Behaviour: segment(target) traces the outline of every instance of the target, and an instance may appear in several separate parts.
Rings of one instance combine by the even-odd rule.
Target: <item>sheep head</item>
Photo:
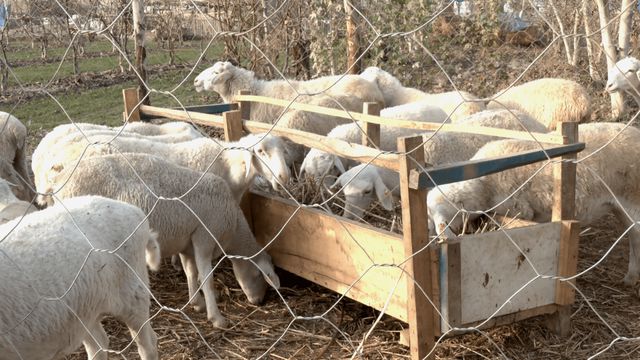
[[[222,97],[224,101],[229,102],[233,100],[232,97],[236,94],[238,90],[250,90],[250,85],[247,80],[253,79],[255,75],[254,72],[235,66],[231,63],[226,61],[219,61],[212,66],[204,70],[194,79],[194,86],[197,92],[208,91],[212,91],[216,92]]]
[[[235,276],[241,288],[247,297],[248,301],[252,304],[256,305],[262,303],[269,285],[277,289],[280,287],[280,281],[278,276],[275,271],[271,258],[265,251],[263,251],[252,259],[254,260],[248,260],[236,258],[231,259]]]
[[[377,67],[368,67],[358,76],[360,76],[373,83],[378,87],[384,98],[385,104],[389,105],[393,103],[392,99],[395,95],[395,92],[399,89],[403,88],[402,84],[398,79],[388,72]]]
[[[252,149],[251,154],[252,160],[249,165],[260,175],[269,180],[274,190],[279,188],[279,184],[286,184],[290,178],[290,170],[286,163],[286,145],[283,140],[279,137],[268,134],[252,134],[241,138],[237,145],[245,148]],[[247,173],[249,176],[249,168],[247,168]]]
[[[316,149],[312,148],[306,156],[303,161],[300,168],[300,178],[305,174],[312,177],[317,180],[328,175],[336,175],[333,170],[337,170],[339,174],[343,174],[346,170],[340,158],[332,154]]]
[[[636,89],[640,91],[640,80],[638,77],[638,71],[640,71],[640,61],[633,57],[625,57],[617,62],[608,72],[608,77],[605,89],[607,92],[611,93],[619,91],[632,91]]]
[[[387,188],[377,170],[373,165],[367,164],[363,164],[353,168],[341,175],[331,187],[331,190],[338,190],[341,188],[344,193],[345,199],[345,208],[343,216],[349,219],[357,219],[362,218],[364,212],[376,198],[380,202],[384,209],[389,210],[393,210],[393,196],[391,190]]]

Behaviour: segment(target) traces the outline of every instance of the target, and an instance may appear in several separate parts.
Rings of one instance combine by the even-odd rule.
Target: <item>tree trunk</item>
[[[587,37],[585,38],[586,42],[587,58],[590,77],[594,80],[598,81],[601,80],[599,74],[596,70],[597,62],[595,58],[591,41],[592,41],[591,32],[590,18],[588,8],[587,2],[591,0],[582,0],[582,9],[584,25],[584,30]]]
[[[619,28],[618,39],[619,57],[623,58],[627,56],[630,50],[630,38],[632,22],[632,18],[634,7],[634,0],[622,0],[621,6],[620,23]]]
[[[146,27],[145,28],[144,5],[144,0],[132,0],[133,28],[135,36],[136,61],[135,63],[139,78],[138,94],[140,99],[144,99],[143,103],[148,105],[150,102],[147,96],[147,89],[145,83],[147,79],[146,69],[145,65],[146,53],[144,38]]]
[[[549,5],[550,5],[558,23],[560,35],[562,36],[562,40],[563,42],[568,63],[571,64],[572,62],[571,48],[569,43],[569,39],[566,35],[563,22],[558,13],[557,9],[553,0],[549,0]]]
[[[617,60],[615,47],[612,41],[609,28],[607,25],[609,21],[609,10],[607,6],[604,2],[604,0],[595,0],[598,9],[600,25],[602,27],[601,34],[603,48],[606,56],[607,64],[607,69],[611,69],[615,64]],[[624,102],[621,92],[610,93],[612,111],[611,116],[615,119],[619,117],[624,111]]]
[[[358,15],[354,13],[353,9],[350,4],[349,0],[344,0],[344,6],[347,17],[346,23],[347,45],[347,72],[351,74],[359,74],[362,69],[362,64],[361,59],[358,59],[360,52],[360,42],[357,23],[355,19]]]

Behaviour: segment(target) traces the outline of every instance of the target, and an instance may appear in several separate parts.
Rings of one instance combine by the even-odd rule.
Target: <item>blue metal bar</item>
[[[542,150],[529,151],[501,157],[484,159],[473,160],[455,164],[431,168],[427,170],[428,174],[414,169],[412,172],[411,181],[409,185],[411,189],[430,189],[438,185],[442,185],[471,179],[538,162],[553,158],[575,153],[582,151],[585,147],[585,143],[574,143],[576,144],[565,145]],[[412,180],[417,178],[417,182]]]

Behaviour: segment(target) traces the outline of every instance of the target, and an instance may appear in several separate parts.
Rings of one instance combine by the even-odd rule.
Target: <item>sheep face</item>
[[[403,88],[403,86],[399,80],[389,73],[377,67],[368,67],[359,75],[377,86],[382,93],[386,104],[391,104],[393,103],[392,99],[395,94],[395,90]]]
[[[631,57],[626,57],[617,62],[608,72],[608,78],[605,90],[610,93],[621,91],[633,91],[633,89],[640,90],[640,80],[638,76],[638,71],[640,71],[640,62],[638,59]]]
[[[331,187],[332,191],[341,188],[344,193],[345,199],[345,208],[343,216],[349,219],[361,219],[365,211],[373,201],[377,199],[382,205],[385,210],[393,210],[393,196],[391,192],[384,183],[375,168],[365,165],[361,165],[351,169],[339,177]]]
[[[430,231],[435,231],[437,236],[443,236],[449,238],[455,238],[457,234],[461,232],[463,227],[463,220],[462,213],[457,210],[456,206],[460,208],[465,208],[464,204],[456,204],[455,206],[442,194],[450,194],[455,193],[455,190],[451,191],[452,187],[458,186],[462,183],[456,183],[437,187],[429,192],[427,196],[427,203],[429,218],[429,225]],[[477,218],[480,215],[474,214],[470,214],[469,219]]]
[[[232,259],[233,269],[237,280],[240,286],[247,298],[249,302],[255,305],[262,303],[269,285],[279,290],[280,282],[279,278],[275,272],[270,256],[264,251],[254,258],[255,266],[253,261],[241,259]]]
[[[255,167],[257,173],[269,180],[274,190],[279,188],[279,184],[286,184],[290,178],[290,170],[286,163],[286,145],[282,139],[273,135],[256,134],[245,137],[241,140],[243,144],[253,148],[252,166]]]
[[[220,61],[201,72],[194,80],[194,86],[197,92],[208,91],[214,91],[220,94],[227,94],[226,83],[233,78],[233,72],[237,69],[229,62],[224,62]]]
[[[324,177],[331,176],[344,173],[346,171],[339,157],[329,153],[316,149],[312,148],[307,155],[301,165],[300,172],[301,177],[305,174],[312,177],[317,180],[318,180]]]

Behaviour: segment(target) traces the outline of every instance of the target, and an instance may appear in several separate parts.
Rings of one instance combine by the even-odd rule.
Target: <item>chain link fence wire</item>
[[[364,1],[194,1],[146,1],[145,13],[148,32],[147,79],[141,79],[135,65],[132,35],[132,2],[127,0],[75,2],[63,0],[45,2],[25,0],[5,3],[6,25],[2,30],[2,110],[19,116],[29,128],[28,149],[33,149],[43,135],[55,125],[88,122],[113,125],[121,123],[119,92],[100,91],[104,87],[122,88],[142,80],[153,104],[183,109],[195,103],[222,102],[215,93],[197,94],[191,85],[194,76],[217,60],[228,60],[269,79],[309,79],[326,75],[340,75],[319,94],[296,93],[290,102],[324,96],[333,99],[333,108],[346,109],[340,100],[326,94],[347,73],[345,29],[347,8],[356,20],[360,44],[358,59],[367,66],[378,66],[395,75],[403,83],[433,93],[465,90],[489,102],[498,91],[541,77],[567,77],[585,85],[592,97],[591,121],[605,121],[611,109],[603,92],[608,54],[600,34],[617,29],[626,10],[636,10],[632,1],[606,2],[610,20],[597,22],[598,8],[588,1]],[[161,202],[177,202],[202,225],[223,253],[206,277],[212,277],[219,291],[219,308],[230,323],[226,329],[215,329],[205,316],[192,310],[182,275],[165,262],[160,272],[151,274],[149,322],[158,336],[158,351],[162,359],[221,358],[408,358],[409,351],[397,343],[404,324],[385,313],[399,284],[409,275],[405,265],[428,246],[394,264],[380,263],[344,221],[340,226],[369,261],[364,271],[339,294],[282,272],[283,288],[270,288],[264,305],[250,305],[233,278],[227,259],[242,258],[256,264],[255,258],[226,253],[203,217],[184,199],[197,190],[200,181],[184,185],[184,193],[174,197],[159,193],[139,175],[126,154],[118,151],[117,141],[126,130],[120,129],[109,140],[96,142],[79,127],[87,145],[71,172],[84,161],[89,147],[110,144],[135,175],[129,180],[141,183],[154,197],[147,219]],[[592,177],[586,180],[602,188],[629,221],[617,229],[613,215],[582,227],[577,275],[566,278],[545,273],[512,236],[495,213],[502,204],[510,204],[561,160],[551,158],[529,167],[524,180],[513,192],[487,209],[467,209],[452,201],[458,214],[484,216],[477,232],[494,231],[505,235],[507,246],[516,248],[532,275],[499,304],[491,316],[472,327],[451,327],[436,340],[435,358],[637,358],[640,330],[633,320],[639,307],[635,290],[621,285],[627,249],[626,235],[635,230],[638,213],[604,179],[612,177],[582,163],[615,144],[620,134],[637,125],[634,103],[618,115],[625,125],[599,148],[580,154],[576,164]],[[504,326],[484,328],[535,282],[559,280],[576,290],[571,336],[562,338],[545,328],[543,319],[535,318]],[[277,234],[284,231],[298,212],[312,208],[339,214],[346,210],[342,192],[329,192],[320,184],[293,175],[292,183],[279,182],[279,192],[256,186],[293,202],[296,208]],[[381,295],[386,302],[379,312],[347,298],[366,276],[387,268],[397,269],[397,281]],[[120,322],[110,317],[104,322],[111,343],[98,351],[128,359],[139,358],[132,339]],[[35,304],[53,301],[64,305],[94,339],[99,338],[65,301],[68,291],[52,297],[13,259],[3,255],[1,261],[24,275],[24,282],[35,289]],[[364,210],[361,222],[396,233],[402,232],[400,207],[397,202],[391,212],[376,204]],[[23,323],[40,320],[4,307],[1,318],[20,320],[12,326],[0,325],[0,336],[5,337]],[[192,124],[226,151],[239,149],[220,140],[221,132]],[[119,256],[114,249],[100,249],[87,237],[88,249],[82,264],[96,252]],[[445,325],[448,320],[421,286],[417,296],[425,296]],[[72,97],[90,93],[95,103],[76,104]],[[11,238],[18,221],[0,238],[0,250]],[[10,358],[24,358],[15,347],[6,350]],[[284,108],[272,123],[273,130],[289,108]],[[84,265],[64,288],[72,289]],[[84,359],[81,348],[66,359]],[[210,159],[207,170],[220,160],[221,152]],[[38,110],[50,112],[44,124]],[[632,33],[637,32],[637,16],[633,18]],[[64,206],[65,200],[54,195],[55,202]],[[135,271],[121,257],[126,271]],[[432,234],[429,247],[440,240]],[[379,151],[379,155],[391,153],[405,155],[396,151]],[[542,143],[534,140],[535,148],[545,149]],[[85,233],[72,219],[74,230]],[[444,132],[438,130],[423,143]],[[276,234],[265,246],[278,241]],[[117,248],[127,245],[128,237]]]

